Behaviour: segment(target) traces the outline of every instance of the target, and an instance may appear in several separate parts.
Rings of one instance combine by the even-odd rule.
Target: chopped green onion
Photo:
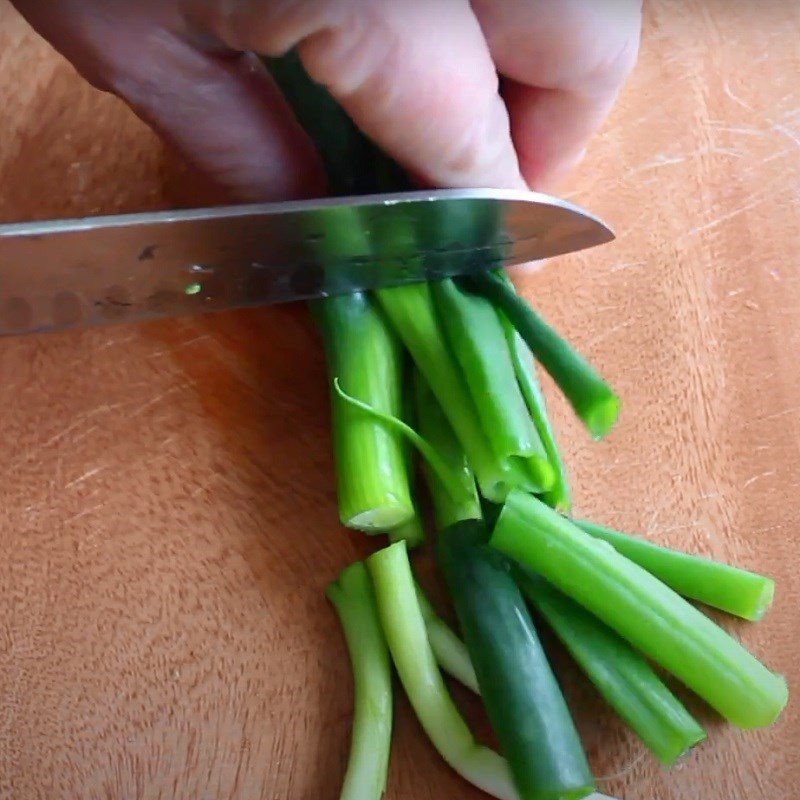
[[[509,467],[498,460],[492,452],[459,368],[447,346],[434,306],[428,284],[412,284],[379,290],[376,295],[380,304],[433,392],[465,450],[470,466],[473,470],[484,494],[498,500],[503,499],[514,477]]]
[[[435,471],[425,464],[424,473],[433,504],[437,528],[441,530],[463,519],[481,518],[481,508],[473,473],[470,469],[463,449],[447,419],[425,380],[419,372],[415,370],[414,379],[416,406],[416,417],[420,432],[447,464],[451,474],[457,475],[463,489],[461,502],[455,503],[449,492],[439,479]]]
[[[314,309],[323,333],[331,385],[333,439],[338,487],[340,519],[344,525],[371,533],[381,532],[409,522],[414,514],[407,467],[401,439],[386,423],[375,417],[366,415],[342,399],[335,390],[335,380],[340,380],[373,408],[389,415],[399,414],[401,409],[402,352],[398,342],[369,297],[364,292],[328,298],[315,304]]]
[[[524,339],[536,357],[556,382],[571,404],[577,415],[585,424],[593,436],[599,439],[606,435],[613,426],[619,414],[620,402],[619,398],[584,358],[578,353],[521,298],[505,278],[491,272],[482,272],[470,277],[470,283],[482,294],[493,302],[508,318]]]
[[[522,338],[505,316],[501,313],[510,353],[519,386],[555,476],[552,487],[540,495],[544,502],[562,512],[567,512],[571,509],[572,501],[567,469],[560,452],[549,416],[545,399],[536,372],[536,365],[528,347]]]
[[[705,732],[657,675],[647,661],[624,640],[590,613],[538,576],[523,568],[514,571],[520,588],[553,630],[602,695],[665,765],[671,765],[695,745],[706,738]]]
[[[363,563],[357,562],[343,571],[339,579],[328,587],[326,594],[336,609],[344,631],[353,671],[355,700],[350,753],[340,800],[379,800],[385,790],[390,751],[393,712],[392,701],[391,663],[387,646],[380,624],[371,581]]]
[[[495,752],[477,743],[457,709],[444,683],[429,643],[425,625],[418,601],[405,543],[401,541],[377,552],[366,561],[373,582],[380,619],[398,675],[420,723],[433,744],[448,764],[473,785],[502,800],[518,800],[507,762]]]
[[[442,669],[466,687],[478,694],[479,690],[473,666],[465,645],[448,625],[438,615],[419,584],[415,585],[420,610],[425,623],[429,644],[437,662]]]
[[[743,647],[701,612],[648,572],[623,556],[607,543],[592,537],[537,499],[522,492],[514,492],[509,495],[495,527],[490,543],[497,549],[535,571],[606,623],[634,646],[674,675],[730,721],[744,728],[764,726],[773,723],[787,703],[788,693],[785,678],[770,671]]]
[[[745,619],[756,621],[762,618],[772,601],[774,594],[774,581],[768,577],[709,559],[662,547],[644,539],[626,534],[588,521],[574,520],[574,524],[593,536],[609,543],[621,554],[645,569],[681,595]]]
[[[480,521],[468,521],[457,524],[440,535],[438,549],[439,561],[446,579],[492,727],[508,760],[521,800],[579,800],[594,791],[594,783],[582,745],[564,698],[543,650],[523,598],[509,570],[507,560],[481,543],[487,539],[486,527]]]
[[[456,358],[495,456],[502,460],[513,460],[521,471],[528,471],[535,491],[542,492],[552,486],[554,477],[552,468],[518,386],[501,320],[492,304],[481,296],[464,291],[451,279],[431,283],[431,291],[452,351]]]

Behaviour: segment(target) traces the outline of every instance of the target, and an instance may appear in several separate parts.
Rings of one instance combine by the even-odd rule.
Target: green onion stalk
[[[607,702],[612,706],[663,764],[672,765],[694,746],[706,738],[705,731],[661,680],[646,660],[623,639],[590,613],[535,574],[523,568],[516,568],[515,577],[522,591],[537,611],[546,621]]]
[[[531,308],[525,300],[518,295],[505,275],[494,272],[482,272],[470,277],[469,284],[501,310],[521,335],[537,359],[553,378],[572,406],[577,415],[595,438],[600,439],[608,433],[616,421],[620,408],[619,398],[588,362]]]
[[[786,679],[767,668],[720,627],[666,585],[605,542],[591,536],[536,498],[522,492],[513,492],[508,497],[495,526],[490,544],[508,556],[533,570],[596,616],[644,654],[659,664],[705,700],[730,722],[744,728],[767,726],[774,722],[789,700]]]
[[[553,470],[520,389],[502,323],[492,303],[480,296],[467,292],[450,278],[431,284],[431,291],[451,349],[460,366],[483,428],[486,432],[495,457],[513,463],[523,474],[527,472],[535,491],[544,491],[554,483]]]
[[[494,751],[477,743],[446,688],[430,645],[423,616],[419,604],[405,542],[401,541],[379,551],[366,561],[374,586],[380,620],[397,673],[419,721],[431,741],[447,763],[466,780],[486,792],[502,800],[518,800],[507,761]]]
[[[357,562],[344,570],[338,580],[328,587],[326,594],[338,613],[345,635],[353,672],[355,701],[350,754],[339,800],[379,800],[386,787],[390,751],[393,713],[392,699],[391,661],[379,619],[371,580],[363,563]]]
[[[521,800],[579,800],[594,791],[594,783],[581,742],[561,691],[543,650],[522,596],[503,556],[485,546],[488,535],[482,522],[472,520],[455,524],[440,535],[437,551],[478,681],[481,695],[494,731],[508,760]]]
[[[739,617],[753,621],[760,620],[772,602],[775,588],[774,581],[768,577],[703,557],[689,554],[663,547],[639,537],[632,536],[588,521],[574,520],[574,524],[594,537],[603,540],[624,556],[645,569],[679,594]]]

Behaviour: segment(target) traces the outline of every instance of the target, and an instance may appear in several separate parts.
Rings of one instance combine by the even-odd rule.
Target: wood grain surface
[[[322,588],[348,563],[368,551],[368,541],[337,526],[323,359],[315,333],[301,308],[278,309],[0,342],[0,797],[16,800],[94,798],[335,799],[346,755],[352,697],[345,647]],[[796,2],[650,2],[640,63],[614,114],[566,191],[616,227],[614,244],[552,263],[524,280],[525,293],[606,372],[625,400],[622,421],[606,443],[592,445],[559,400],[553,402],[582,514],[775,576],[779,587],[774,608],[760,625],[725,623],[797,689],[800,678],[800,368],[800,82],[800,14]],[[0,0],[0,218],[6,221],[200,203],[200,185],[120,103],[89,88]],[[669,773],[661,769],[556,651],[588,750],[604,790],[629,800],[749,800],[797,797],[800,718],[794,701],[775,728],[745,733],[724,725],[698,703],[688,700],[709,728],[710,740]],[[400,700],[388,798],[478,797],[443,765]]]

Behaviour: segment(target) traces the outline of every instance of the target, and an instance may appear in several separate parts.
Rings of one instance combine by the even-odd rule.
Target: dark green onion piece
[[[470,277],[469,282],[478,291],[493,302],[508,318],[529,346],[537,359],[554,379],[592,435],[599,439],[606,435],[613,426],[619,414],[620,402],[619,398],[584,358],[578,353],[521,298],[505,278],[492,272],[482,272]]]
[[[620,553],[648,571],[681,595],[748,620],[756,621],[762,618],[772,601],[774,594],[774,581],[768,577],[709,559],[662,547],[644,539],[626,534],[588,521],[574,520],[574,524],[593,536],[609,543]]]
[[[692,747],[707,737],[705,732],[658,676],[644,658],[616,633],[587,611],[537,575],[520,567],[514,574],[524,594],[549,625],[605,699],[640,737],[662,763],[671,765]]]
[[[521,800],[568,800],[582,798],[594,791],[594,783],[580,740],[564,698],[540,643],[522,595],[510,573],[506,559],[484,545],[488,534],[482,522],[468,521],[453,526],[440,535],[437,552],[478,681],[482,698],[494,731],[508,760]]]
[[[366,562],[373,582],[381,624],[400,680],[419,721],[431,741],[447,763],[470,783],[501,800],[518,800],[507,762],[495,752],[477,743],[454,703],[443,680],[429,643],[425,624],[418,600],[405,542],[401,541],[375,553]]]
[[[539,574],[615,630],[631,644],[674,675],[731,722],[744,728],[767,726],[774,722],[787,703],[788,693],[785,678],[770,671],[741,645],[696,608],[648,572],[623,556],[607,543],[589,535],[536,498],[521,492],[513,492],[508,497],[493,532],[490,545]]]
[[[339,579],[328,587],[326,594],[338,613],[347,642],[353,672],[355,705],[349,758],[340,800],[379,800],[385,790],[390,752],[393,713],[392,698],[391,661],[378,616],[371,580],[363,563],[357,562],[343,571]]]
[[[468,388],[493,451],[498,458],[515,460],[521,470],[528,470],[537,492],[545,491],[553,485],[553,471],[519,388],[502,323],[492,304],[484,298],[460,288],[451,278],[431,284],[431,291],[451,349],[459,363]]]

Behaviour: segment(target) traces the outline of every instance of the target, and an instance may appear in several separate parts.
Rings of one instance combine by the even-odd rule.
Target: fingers
[[[254,1],[225,6],[228,12],[221,16],[218,3],[205,3],[196,7],[204,24],[213,28],[228,46],[277,55],[296,45],[311,77],[326,85],[363,131],[407,169],[431,185],[518,187],[523,185],[511,136],[506,108],[499,95],[495,68],[479,25],[467,0],[375,0],[361,3],[332,0],[326,3],[299,0],[272,5]]]
[[[204,51],[170,30],[164,12],[168,5],[144,1],[137,3],[89,3],[78,0],[62,0],[57,4],[23,0],[17,4],[32,24],[93,83],[120,96],[143,118],[179,149],[195,165],[231,195],[243,200],[286,199],[324,194],[322,167],[312,146],[266,73],[235,53]]]
[[[604,121],[636,60],[641,23],[641,1],[636,0],[509,0],[505,2],[474,0],[473,4],[499,71],[507,78],[504,93],[511,119],[512,136],[519,155],[522,172],[529,184],[538,188],[554,183],[580,159],[589,139]]]

